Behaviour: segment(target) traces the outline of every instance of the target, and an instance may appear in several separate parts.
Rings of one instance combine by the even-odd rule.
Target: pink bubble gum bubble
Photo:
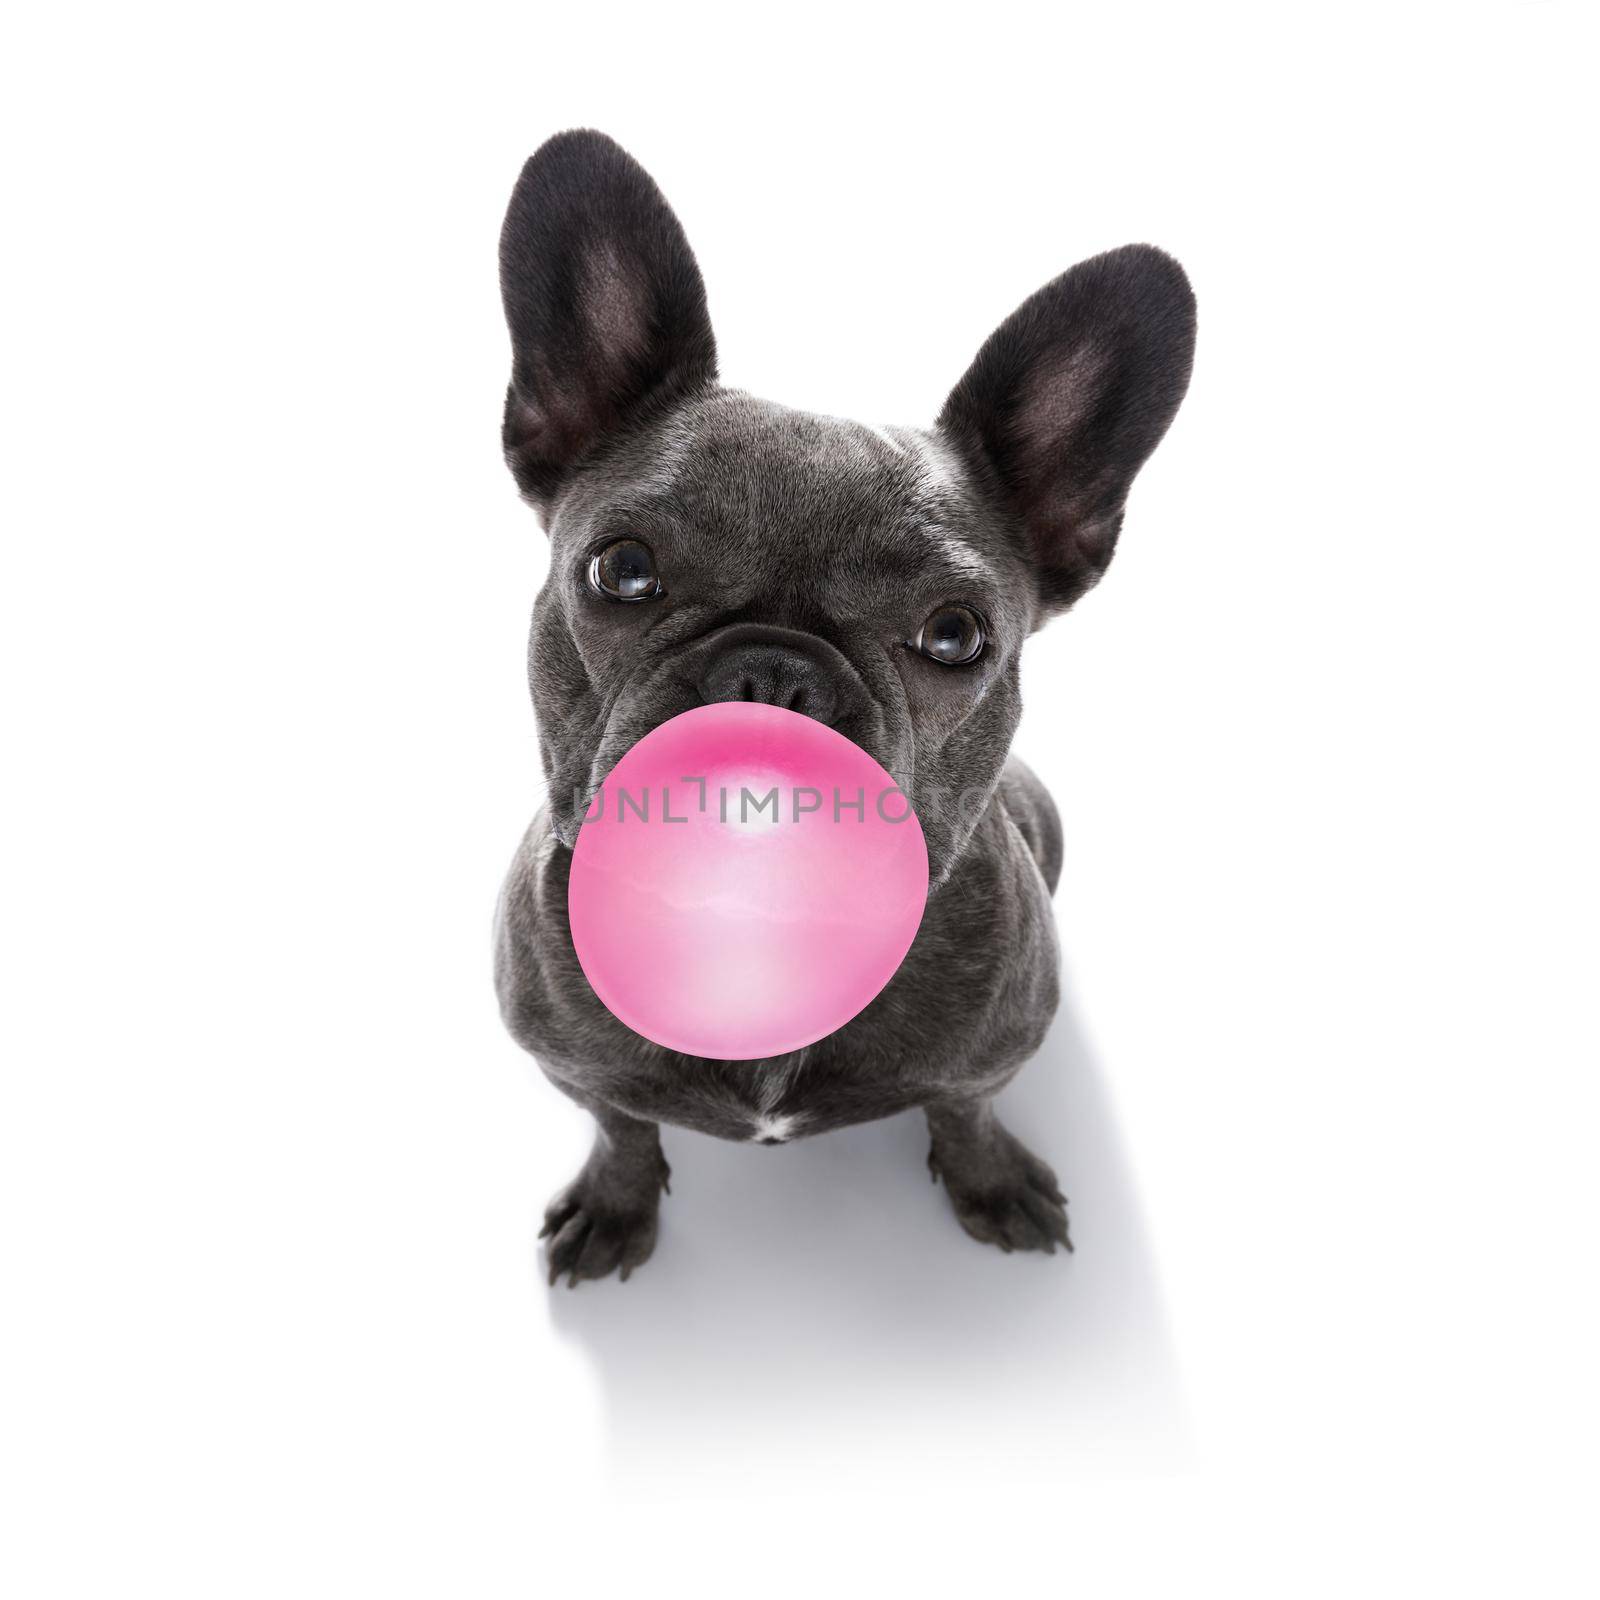
[[[696,707],[653,730],[622,757],[591,805],[574,849],[568,903],[572,938],[582,968],[599,999],[627,1026],[653,1042],[690,1054],[724,1060],[756,1059],[798,1049],[835,1031],[865,1008],[899,968],[920,924],[929,886],[923,830],[892,776],[853,742],[811,718],[764,703],[729,702]]]

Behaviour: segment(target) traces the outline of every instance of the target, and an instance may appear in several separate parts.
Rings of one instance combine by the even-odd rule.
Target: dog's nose
[[[699,679],[698,689],[705,702],[747,701],[777,705],[832,726],[838,718],[841,700],[830,674],[819,655],[800,645],[768,639],[750,639],[716,653]]]

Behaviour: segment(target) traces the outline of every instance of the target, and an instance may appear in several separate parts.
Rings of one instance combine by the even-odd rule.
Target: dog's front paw
[[[583,1279],[598,1279],[618,1270],[622,1282],[651,1256],[656,1242],[660,1192],[667,1188],[669,1169],[661,1159],[659,1181],[642,1192],[639,1184],[623,1186],[609,1183],[587,1169],[552,1201],[546,1211],[539,1238],[549,1240],[546,1249],[549,1284],[566,1275],[569,1289]]]
[[[973,1239],[997,1245],[1008,1253],[1015,1250],[1042,1250],[1053,1254],[1057,1243],[1072,1252],[1065,1200],[1051,1168],[996,1122],[979,1159],[969,1145],[945,1151],[935,1136],[927,1161],[934,1181],[943,1180],[960,1225]]]

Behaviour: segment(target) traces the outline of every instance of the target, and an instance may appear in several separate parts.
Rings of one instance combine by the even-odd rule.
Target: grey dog
[[[1020,713],[1019,660],[1024,638],[1097,582],[1112,557],[1132,480],[1168,428],[1188,385],[1195,335],[1195,302],[1182,268],[1152,246],[1130,245],[1079,263],[1026,300],[983,345],[930,429],[874,427],[797,411],[720,386],[703,281],[680,224],[647,172],[605,135],[580,130],[553,137],[525,164],[505,218],[499,264],[514,361],[502,432],[507,463],[551,537],[551,570],[534,608],[528,667],[550,797],[523,838],[504,889],[496,938],[496,988],[508,1031],[598,1124],[592,1154],[545,1214],[550,1282],[628,1274],[652,1254],[668,1171],[658,1136],[662,1121],[729,1139],[778,1142],[922,1107],[931,1133],[929,1164],[968,1234],[1006,1250],[1070,1248],[1064,1199],[1052,1170],[998,1121],[991,1100],[1038,1048],[1058,1003],[1057,954],[1050,901],[1063,861],[1060,819],[1040,781],[1008,752]],[[878,997],[844,1027],[804,1049],[757,1062],[698,1059],[651,1044],[599,1002],[575,958],[567,917],[567,878],[585,806],[624,752],[650,730],[695,705],[740,699],[780,704],[837,728],[900,779],[927,837],[931,886],[922,925],[903,964]]]

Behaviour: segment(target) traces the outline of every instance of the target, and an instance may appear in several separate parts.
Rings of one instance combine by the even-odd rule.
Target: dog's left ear
[[[945,404],[938,424],[1022,526],[1037,577],[1041,615],[1065,609],[1097,581],[1111,560],[1132,480],[1169,427],[1189,383],[1196,327],[1195,298],[1178,262],[1151,246],[1130,245],[1080,263],[1026,300],[989,338]]]
[[[664,405],[715,380],[716,352],[702,277],[678,220],[649,174],[613,140],[594,130],[574,130],[551,138],[525,164],[505,218],[500,244],[501,287],[515,358],[502,431],[506,458],[524,495],[545,515],[582,459]]]

